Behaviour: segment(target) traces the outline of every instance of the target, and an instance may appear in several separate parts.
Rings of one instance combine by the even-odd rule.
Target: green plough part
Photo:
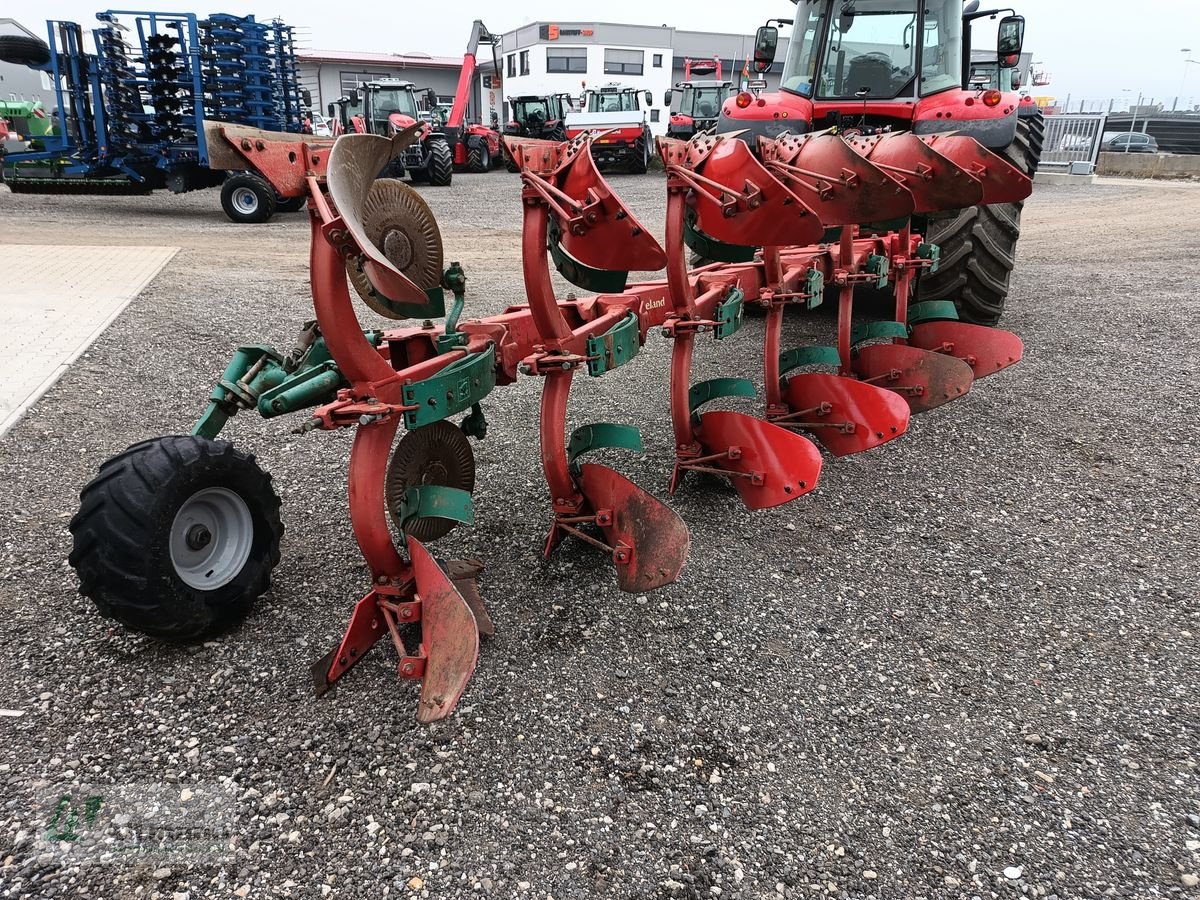
[[[926,321],[949,320],[959,320],[956,306],[953,301],[941,300],[915,302],[909,309],[908,322],[910,326]]]
[[[596,377],[621,366],[633,359],[641,348],[638,315],[631,313],[603,334],[588,337],[586,348],[588,372],[590,376]]]
[[[741,328],[744,322],[744,292],[737,288],[732,288],[724,301],[723,300],[716,308],[714,335],[715,340],[721,340],[734,334]]]
[[[840,355],[836,347],[828,346],[808,346],[790,349],[781,353],[779,359],[780,376],[792,370],[805,366],[825,366],[837,368],[841,366]]]
[[[346,383],[336,365],[330,360],[317,366],[301,371],[274,388],[262,394],[257,405],[258,411],[265,419],[315,406],[334,398],[336,391]]]
[[[923,259],[930,259],[934,262],[928,271],[935,274],[938,270],[940,262],[940,246],[930,243],[921,243],[918,247],[916,257]]]
[[[601,422],[582,426],[574,430],[568,442],[567,454],[569,463],[573,466],[581,455],[599,449],[623,449],[640,452],[644,449],[639,430],[635,426]]]
[[[405,427],[410,430],[438,421],[476,404],[495,387],[496,379],[494,346],[489,346],[485,351],[469,354],[428,378],[403,386],[403,398],[405,405],[416,405],[417,409],[404,412]]]
[[[453,293],[454,299],[450,310],[446,316],[444,333],[436,338],[439,355],[468,343],[468,336],[458,331],[457,326],[465,305],[465,290],[466,276],[459,262],[453,262],[443,275],[443,284],[449,286]]]
[[[689,411],[695,413],[699,407],[713,400],[723,397],[739,397],[754,398],[756,393],[753,383],[749,379],[723,377],[697,383],[689,388]]]
[[[210,394],[208,407],[190,431],[193,435],[214,438],[220,433],[227,421],[241,409],[255,408],[263,418],[270,418],[332,401],[338,389],[348,386],[330,355],[323,337],[318,336],[298,362],[287,360],[273,348],[265,345],[249,345],[238,348],[222,376]],[[367,339],[376,347],[382,338],[379,331],[364,332]]]
[[[756,248],[725,243],[708,236],[695,227],[693,215],[685,216],[684,239],[687,246],[699,256],[707,260],[729,263],[742,263],[754,261]]]
[[[888,257],[881,255],[870,254],[867,261],[866,272],[877,276],[876,288],[880,289],[887,288],[889,276],[889,261]]]
[[[587,266],[570,256],[561,245],[561,232],[555,218],[551,215],[547,232],[547,246],[556,269],[566,280],[592,293],[619,293],[625,290],[628,277],[628,271],[614,271],[598,269]]]
[[[822,305],[825,285],[823,272],[815,268],[810,268],[807,273],[803,290],[808,296],[805,308],[812,309]]]
[[[410,487],[406,490],[401,501],[399,520],[400,527],[413,520],[433,517],[451,520],[463,524],[472,525],[474,520],[472,499],[470,493],[460,489],[431,484]]]
[[[860,323],[852,326],[851,333],[851,344],[858,344],[868,340],[883,339],[908,338],[908,330],[905,324],[893,321],[873,321]]]

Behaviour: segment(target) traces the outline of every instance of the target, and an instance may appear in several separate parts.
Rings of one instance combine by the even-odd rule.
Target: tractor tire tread
[[[78,574],[81,594],[90,598],[102,614],[150,636],[175,641],[198,640],[217,634],[244,618],[256,598],[269,590],[271,569],[279,562],[283,524],[280,518],[280,501],[272,486],[270,475],[258,466],[253,455],[238,451],[229,442],[190,436],[173,436],[137,443],[101,464],[97,475],[80,493],[80,507],[69,523],[74,542],[68,560]],[[174,573],[168,548],[170,527],[180,499],[189,491],[214,484],[221,485],[233,485],[251,510],[256,532],[250,559],[231,583],[211,592],[188,588]]]
[[[274,189],[266,179],[255,173],[237,173],[227,176],[221,187],[221,205],[230,220],[239,224],[259,224],[268,221],[276,211],[276,197]],[[238,187],[248,187],[256,194],[259,203],[255,210],[249,214],[239,211],[233,203],[232,195]]]
[[[448,186],[452,183],[453,169],[453,154],[448,143],[443,140],[432,140],[430,147],[429,183],[433,186]]]
[[[962,210],[955,216],[930,220],[925,239],[941,247],[938,272],[922,274],[918,287],[917,300],[950,300],[954,302],[963,321],[995,326],[1002,317],[1016,260],[1023,202],[974,207]],[[1031,177],[1036,173],[1044,140],[1044,118],[1040,115],[1018,121],[1016,137],[1001,154],[1006,160]]]
[[[48,64],[52,58],[49,46],[41,38],[24,35],[9,35],[0,35],[0,62],[8,63],[22,66],[42,66]]]

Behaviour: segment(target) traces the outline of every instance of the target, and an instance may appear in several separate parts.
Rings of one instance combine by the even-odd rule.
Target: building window
[[[520,51],[520,75],[530,75],[530,64],[529,51]]]
[[[387,80],[390,76],[384,73],[373,72],[339,71],[341,96],[347,96],[350,89],[358,89],[360,83]]]
[[[516,76],[516,54],[509,54],[507,57],[507,76],[511,78]]]
[[[653,67],[657,68],[661,68],[663,64],[663,54],[653,54],[652,61]]]
[[[547,48],[546,71],[550,73],[587,73],[587,48]]]
[[[657,108],[650,108],[650,122],[655,123],[660,122],[660,110]]]
[[[631,75],[642,75],[644,66],[644,52],[639,50],[613,49],[605,48],[604,74]]]

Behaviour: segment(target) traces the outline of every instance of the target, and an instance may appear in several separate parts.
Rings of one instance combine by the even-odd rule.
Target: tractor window
[[[823,63],[817,74],[816,97],[836,99],[890,99],[899,96],[913,80],[917,63],[917,0],[848,0],[835,9],[826,32]]]
[[[518,122],[527,123],[536,120],[543,123],[550,119],[556,118],[547,108],[546,104],[542,99],[516,101],[515,118]]]
[[[634,111],[638,109],[635,93],[631,91],[617,92],[589,92],[587,96],[587,112],[613,112]]]
[[[962,6],[960,0],[928,0],[923,27],[920,88],[921,95],[927,95],[951,88],[960,88],[962,84]]]
[[[419,117],[413,92],[407,88],[387,88],[370,89],[367,94],[368,111],[372,126],[371,131],[377,134],[388,134],[389,115],[396,113],[409,117],[415,120]]]
[[[781,79],[781,88],[808,97],[812,96],[819,46],[826,18],[825,0],[808,0],[799,5]]]
[[[719,114],[722,103],[729,94],[728,90],[720,86],[696,87],[684,86],[678,112],[682,114],[702,119],[715,119]]]

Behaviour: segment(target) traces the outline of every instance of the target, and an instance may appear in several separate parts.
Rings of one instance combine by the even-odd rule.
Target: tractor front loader
[[[476,586],[481,562],[438,560],[426,546],[451,528],[495,511],[473,508],[475,465],[470,440],[486,436],[483,402],[521,376],[541,379],[539,449],[549,497],[545,555],[584,546],[610,559],[618,588],[644,593],[679,579],[693,547],[684,520],[653,493],[591,456],[598,450],[643,450],[639,429],[625,422],[594,422],[566,431],[571,389],[577,376],[629,382],[641,346],[655,334],[672,342],[667,401],[674,447],[663,467],[665,489],[674,494],[696,473],[725,479],[747,509],[779,508],[819,488],[824,446],[834,457],[863,452],[904,435],[911,415],[961,399],[975,382],[1018,362],[1024,349],[1015,334],[958,320],[952,303],[908,303],[915,278],[939,265],[939,252],[911,228],[917,216],[983,203],[1018,202],[1031,192],[1031,179],[969,137],[916,134],[760,136],[753,147],[734,136],[699,134],[688,141],[662,138],[655,147],[666,168],[667,224],[663,243],[650,233],[599,172],[592,133],[564,142],[508,138],[506,150],[521,172],[524,301],[486,318],[464,318],[466,276],[457,262],[445,265],[440,234],[426,204],[402,182],[376,176],[418,136],[417,124],[391,137],[343,135],[329,154],[325,179],[307,149],[290,157],[309,187],[313,316],[289,353],[255,343],[238,349],[191,433],[138,443],[102,465],[71,524],[80,589],[107,615],[138,631],[172,640],[197,640],[229,628],[248,613],[281,556],[282,517],[270,478],[250,456],[217,437],[238,411],[254,409],[265,419],[300,412],[299,433],[354,428],[349,464],[349,515],[371,579],[339,642],[311,668],[318,694],[329,690],[383,637],[394,645],[399,676],[421,680],[417,718],[427,723],[450,715],[473,674],[481,635],[493,629]],[[693,381],[693,358],[738,338],[748,303],[767,310],[762,399],[746,376]],[[782,311],[819,306],[828,288],[838,296],[837,346],[781,348]],[[856,321],[854,299],[858,287],[892,287],[897,302],[892,320]],[[348,284],[368,307],[390,319],[426,319],[422,325],[365,331],[358,322]],[[700,239],[732,259],[688,270],[686,248]],[[550,268],[593,296],[556,297]],[[666,279],[628,284],[629,272],[666,269]],[[641,383],[635,393],[642,408],[651,388]]]

